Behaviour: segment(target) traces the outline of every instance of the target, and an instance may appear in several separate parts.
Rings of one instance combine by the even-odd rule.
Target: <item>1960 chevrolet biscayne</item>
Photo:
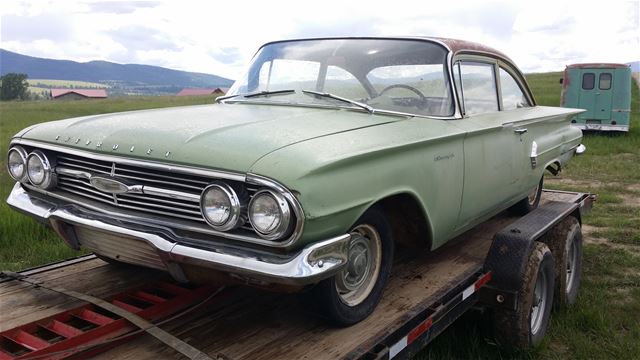
[[[21,131],[12,139],[7,159],[8,171],[17,182],[7,201],[12,207],[49,223],[71,248],[86,247],[102,258],[164,270],[180,281],[239,281],[250,285],[288,290],[305,290],[306,299],[332,322],[345,326],[362,320],[375,309],[391,270],[395,245],[406,244],[431,250],[510,206],[523,214],[539,205],[544,170],[558,171],[576,152],[582,151],[580,130],[570,126],[570,118],[580,110],[537,106],[523,75],[508,57],[493,49],[465,41],[434,38],[335,38],[272,42],[259,49],[246,73],[217,104],[90,116],[40,124]]]

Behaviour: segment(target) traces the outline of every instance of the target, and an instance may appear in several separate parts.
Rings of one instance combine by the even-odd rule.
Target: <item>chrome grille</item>
[[[115,194],[103,192],[93,187],[88,178],[78,177],[58,173],[58,185],[54,192],[63,191],[121,208],[151,214],[156,216],[189,220],[200,223],[206,223],[200,212],[199,197],[205,187],[215,179],[189,174],[177,174],[166,171],[151,169],[101,160],[96,160],[70,154],[58,153],[56,166],[68,169],[102,175],[113,176],[137,185],[149,186],[193,195],[195,199],[179,199],[166,195],[159,194],[137,193]],[[245,230],[253,230],[248,223],[241,227]],[[248,189],[250,197],[254,195],[256,189]]]

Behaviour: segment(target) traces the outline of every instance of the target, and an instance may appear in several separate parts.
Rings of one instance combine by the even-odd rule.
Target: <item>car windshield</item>
[[[232,86],[226,97],[230,101],[345,107],[364,110],[370,109],[406,113],[427,116],[449,116],[454,114],[446,67],[447,50],[438,44],[421,40],[365,39],[323,39],[319,40],[301,40],[272,43],[262,47],[253,59],[246,74]],[[344,100],[356,102],[359,106]]]

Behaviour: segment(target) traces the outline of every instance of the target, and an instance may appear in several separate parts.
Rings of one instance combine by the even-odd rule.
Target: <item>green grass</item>
[[[211,97],[168,97],[121,97],[109,99],[68,101],[53,101],[49,100],[33,101],[0,102],[0,147],[2,154],[5,154],[10,138],[20,130],[30,125],[42,122],[79,116],[141,109],[211,103],[214,101]],[[66,247],[52,231],[38,224],[30,218],[10,209],[5,200],[13,186],[14,182],[6,172],[5,156],[1,155],[0,163],[0,270],[18,270],[78,255],[78,253]]]

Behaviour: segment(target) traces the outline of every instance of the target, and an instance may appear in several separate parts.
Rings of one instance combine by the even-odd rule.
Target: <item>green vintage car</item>
[[[178,281],[233,281],[285,291],[303,290],[304,298],[334,323],[347,326],[363,319],[375,309],[391,270],[394,248],[400,245],[431,250],[509,207],[524,214],[538,205],[545,168],[555,173],[581,148],[581,131],[569,125],[570,118],[580,110],[537,106],[523,75],[508,57],[493,49],[472,42],[435,38],[335,38],[272,42],[261,47],[244,75],[217,104],[90,116],[40,124],[21,131],[12,139],[8,155],[8,171],[17,182],[7,201],[12,207],[46,222],[74,249],[87,248],[105,260],[129,263],[167,271]]]

